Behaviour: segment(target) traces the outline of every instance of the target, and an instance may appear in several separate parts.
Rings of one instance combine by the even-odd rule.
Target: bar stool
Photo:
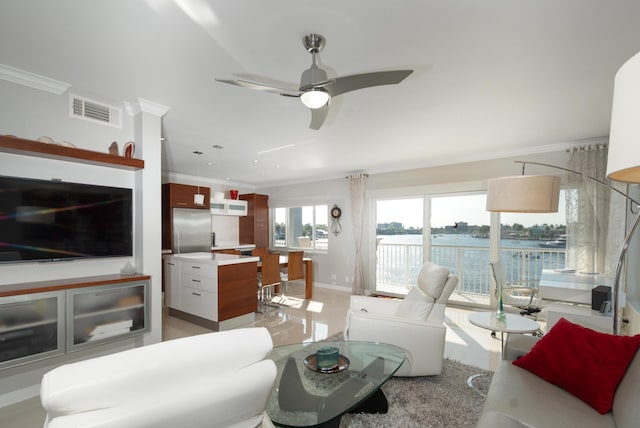
[[[279,297],[278,302],[283,303],[286,301],[287,297],[286,297],[288,282],[293,280],[304,279],[303,257],[305,253],[302,251],[292,251],[288,253],[288,260],[286,272],[280,272],[280,280],[282,283],[282,292]]]
[[[262,262],[261,273],[258,284],[258,313],[266,313],[271,312],[279,308],[279,306],[271,302],[272,290],[281,283],[279,267],[279,253],[261,255]]]

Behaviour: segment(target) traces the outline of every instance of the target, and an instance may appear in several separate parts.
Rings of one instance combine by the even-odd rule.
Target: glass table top
[[[277,367],[277,376],[272,393],[267,404],[267,414],[275,425],[283,427],[319,427],[337,418],[358,406],[373,394],[397,371],[404,361],[406,353],[400,348],[383,343],[351,341],[347,342],[321,342],[287,345],[274,348],[268,358],[274,361]],[[319,348],[335,347],[339,350],[341,366],[347,361],[348,367],[333,373],[323,373],[313,370],[313,365],[308,368],[309,362],[315,362],[315,353]]]

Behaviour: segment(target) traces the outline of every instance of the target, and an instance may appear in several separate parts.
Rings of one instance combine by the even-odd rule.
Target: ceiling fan
[[[328,78],[326,71],[318,67],[316,61],[316,56],[323,49],[325,42],[324,37],[318,34],[308,34],[303,39],[303,45],[312,56],[312,62],[311,67],[302,73],[299,87],[296,89],[294,84],[291,88],[279,88],[268,84],[251,82],[244,80],[235,80],[215,79],[218,81],[260,91],[276,93],[283,96],[294,97],[299,97],[304,105],[311,109],[312,116],[310,128],[318,130],[324,122],[328,113],[331,98],[355,90],[369,87],[401,83],[414,70],[398,70],[364,73],[332,78]]]

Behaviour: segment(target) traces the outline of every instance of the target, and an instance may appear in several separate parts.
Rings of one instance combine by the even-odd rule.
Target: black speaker
[[[592,289],[592,309],[595,310],[600,311],[602,306],[605,301],[611,301],[611,287],[602,285],[599,285]]]

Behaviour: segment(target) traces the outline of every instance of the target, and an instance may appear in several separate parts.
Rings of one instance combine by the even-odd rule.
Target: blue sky
[[[485,195],[462,195],[460,196],[445,196],[432,198],[432,215],[431,222],[433,227],[443,227],[462,221],[474,225],[490,224],[490,213],[485,210],[486,199]],[[394,221],[402,223],[406,227],[421,227],[423,222],[422,207],[422,199],[407,199],[390,200],[378,201],[377,223],[386,223]],[[527,227],[537,224],[565,224],[565,210],[564,191],[561,195],[558,213],[544,214],[524,214],[504,213],[501,217],[501,223],[506,224],[520,223]]]

